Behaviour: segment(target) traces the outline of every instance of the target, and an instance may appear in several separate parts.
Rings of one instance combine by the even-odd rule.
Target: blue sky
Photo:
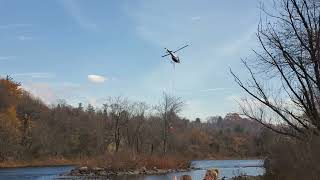
[[[192,119],[199,117],[203,119],[212,115],[224,115],[229,112],[234,112],[238,111],[236,99],[242,96],[243,92],[236,86],[229,72],[229,66],[246,79],[246,74],[240,62],[240,58],[249,58],[252,54],[251,49],[256,48],[257,42],[255,35],[260,15],[258,0],[248,0],[244,1],[234,0],[178,0],[174,1],[168,0],[135,0],[112,1],[92,0],[64,0],[42,1],[30,0],[26,1],[10,0],[0,0],[0,75],[11,75],[16,81],[20,81],[25,89],[40,97],[48,104],[57,102],[57,99],[64,99],[75,106],[78,102],[89,103],[100,106],[108,96],[123,96],[133,100],[145,101],[150,104],[158,104],[164,92],[183,98],[187,104],[181,115]],[[163,48],[176,49],[186,44],[191,45],[178,53],[182,62],[173,68],[169,62],[170,58],[161,58],[164,52]]]

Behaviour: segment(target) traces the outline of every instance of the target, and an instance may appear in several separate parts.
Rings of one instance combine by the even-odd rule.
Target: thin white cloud
[[[30,36],[20,35],[21,36],[17,36],[17,39],[22,41],[31,40],[34,38]]]
[[[0,56],[0,61],[3,60],[7,60],[15,58],[14,56]]]
[[[44,102],[48,104],[52,103],[58,99],[58,98],[55,92],[51,86],[47,83],[26,83],[21,87],[26,90],[30,92],[35,96],[41,98]]]
[[[199,91],[201,92],[206,92],[217,91],[228,90],[231,88],[211,88],[207,89],[203,89]]]
[[[61,1],[67,13],[68,13],[73,17],[77,24],[83,28],[88,30],[92,30],[94,31],[98,30],[98,28],[97,24],[93,23],[88,17],[84,15],[83,11],[77,2],[78,1],[72,0],[65,0]]]
[[[30,73],[18,73],[10,75],[13,77],[26,78],[52,78],[56,77],[56,74],[47,72],[34,72]]]
[[[118,81],[119,79],[115,77],[108,78],[112,81]]]
[[[199,16],[193,16],[195,17],[191,17],[192,22],[193,21],[197,21],[201,20],[201,17]]]
[[[7,29],[16,28],[20,28],[29,27],[33,25],[31,24],[24,24],[20,23],[18,24],[10,24],[0,25],[0,29]]]
[[[239,95],[231,94],[233,95],[226,96],[225,99],[227,101],[237,101],[237,102],[241,100],[241,97]]]
[[[210,92],[221,91],[230,90],[230,88],[208,88],[208,89],[192,90],[178,90],[177,93],[187,95],[194,95],[196,94],[201,95],[206,94]]]
[[[88,75],[88,77],[87,77],[90,82],[97,83],[104,83],[107,79],[108,78],[98,75]]]
[[[227,42],[219,47],[217,48],[217,52],[219,52],[223,54],[234,55],[236,55],[240,53],[244,45],[252,43],[256,43],[251,41],[256,38],[256,32],[258,25],[259,24],[253,24],[252,26],[248,28],[246,32],[243,33],[240,37],[240,38]],[[252,46],[254,45],[252,44],[251,44]]]
[[[78,84],[70,82],[58,82],[54,83],[44,82],[36,82],[38,83],[32,82],[26,82],[22,84],[23,89],[27,90],[28,91],[33,95],[42,99],[45,103],[50,104],[56,103],[58,101],[62,99],[69,101],[79,102],[79,96],[82,92],[82,88],[80,84]]]

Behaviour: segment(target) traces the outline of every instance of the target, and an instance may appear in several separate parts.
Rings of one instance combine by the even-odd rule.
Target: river
[[[241,174],[252,175],[261,175],[264,173],[263,164],[263,160],[203,160],[199,161],[193,161],[192,166],[200,169],[189,172],[177,173],[171,173],[163,175],[141,176],[126,176],[107,178],[95,178],[81,177],[83,178],[75,177],[65,177],[60,175],[69,171],[74,167],[72,166],[63,166],[41,167],[12,168],[0,169],[0,180],[51,180],[55,179],[62,180],[83,180],[90,179],[105,180],[109,179],[118,180],[172,180],[174,176],[179,176],[185,174],[191,175],[193,179],[197,180],[201,180],[205,173],[206,169],[211,168],[218,168],[220,172],[219,178],[224,176],[230,178]]]

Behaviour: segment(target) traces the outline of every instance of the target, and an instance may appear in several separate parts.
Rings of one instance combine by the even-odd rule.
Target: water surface
[[[23,180],[27,179],[34,180],[51,180],[55,179],[66,180],[83,180],[90,179],[105,180],[109,179],[120,180],[172,180],[174,176],[180,176],[186,174],[191,175],[193,179],[197,180],[201,180],[205,173],[206,169],[213,168],[218,168],[220,172],[220,177],[224,176],[228,178],[243,174],[252,175],[262,175],[264,172],[264,168],[260,167],[263,165],[263,160],[203,160],[199,161],[193,161],[192,164],[193,167],[200,168],[200,170],[195,170],[190,172],[176,173],[171,173],[163,175],[142,176],[142,175],[114,177],[110,178],[102,177],[96,178],[98,177],[69,177],[59,176],[62,174],[70,171],[74,166],[63,166],[41,167],[15,168],[0,169],[0,180]]]

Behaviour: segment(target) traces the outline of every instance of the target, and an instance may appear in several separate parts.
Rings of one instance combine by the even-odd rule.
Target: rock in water
[[[83,166],[83,167],[78,168],[78,171],[81,173],[87,173],[89,169],[87,166]]]

